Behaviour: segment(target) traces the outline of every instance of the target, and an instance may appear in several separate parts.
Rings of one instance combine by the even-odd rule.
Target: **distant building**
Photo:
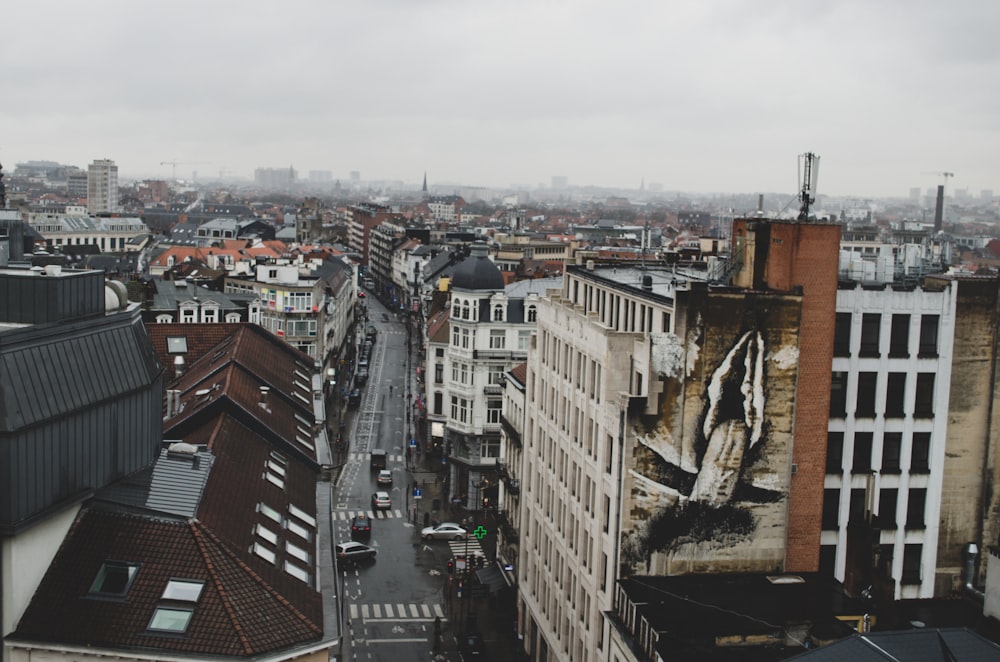
[[[119,205],[118,184],[118,167],[111,159],[94,160],[88,167],[87,193],[88,209],[89,214],[110,213],[117,213]]]
[[[293,167],[289,166],[288,168],[257,168],[255,171],[254,182],[256,186],[267,189],[285,189],[295,184],[297,177],[297,172]]]

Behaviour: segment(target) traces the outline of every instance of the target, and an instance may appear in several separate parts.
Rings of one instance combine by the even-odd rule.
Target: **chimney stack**
[[[936,204],[934,222],[934,231],[938,232],[942,230],[943,222],[944,192],[944,185],[939,185],[937,188]]]

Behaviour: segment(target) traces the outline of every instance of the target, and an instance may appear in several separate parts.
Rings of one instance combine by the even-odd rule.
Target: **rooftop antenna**
[[[800,195],[800,212],[797,220],[803,221],[808,220],[810,207],[815,201],[815,195],[817,187],[819,163],[819,157],[813,153],[809,152],[799,155],[799,180],[801,184]]]

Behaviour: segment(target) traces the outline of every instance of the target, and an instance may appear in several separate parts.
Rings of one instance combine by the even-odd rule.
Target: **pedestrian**
[[[389,387],[389,394],[391,398],[393,391],[393,387],[391,384]]]

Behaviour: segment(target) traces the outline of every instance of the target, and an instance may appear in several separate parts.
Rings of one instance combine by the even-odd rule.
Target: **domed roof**
[[[504,290],[505,282],[501,271],[488,256],[487,246],[483,243],[476,243],[471,246],[470,255],[455,270],[452,275],[452,287],[468,290]]]

